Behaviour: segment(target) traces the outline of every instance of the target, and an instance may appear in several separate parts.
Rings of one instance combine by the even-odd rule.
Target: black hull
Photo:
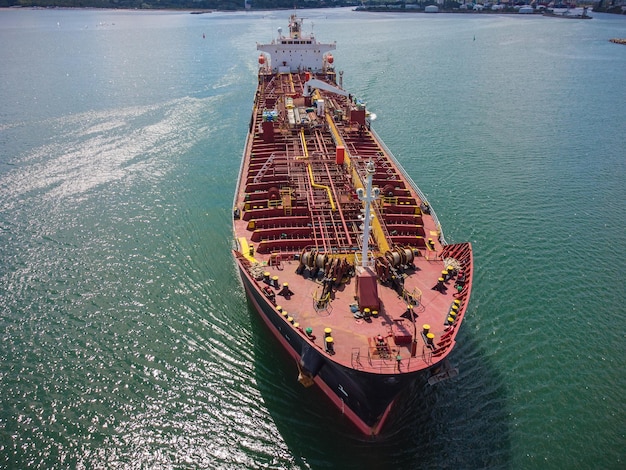
[[[375,435],[379,433],[397,397],[420,377],[428,378],[431,374],[429,369],[411,373],[375,374],[345,367],[331,360],[329,356],[297,333],[291,327],[287,328],[284,321],[276,312],[273,306],[257,288],[254,281],[248,277],[247,271],[239,266],[240,273],[248,298],[270,330],[302,369],[313,372],[315,382],[342,413],[346,415],[364,434]]]

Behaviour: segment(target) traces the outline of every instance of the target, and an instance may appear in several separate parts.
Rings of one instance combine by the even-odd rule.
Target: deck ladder
[[[273,161],[275,155],[273,152],[261,168],[255,177],[253,181],[255,183],[259,183],[261,179],[264,175],[269,167]]]

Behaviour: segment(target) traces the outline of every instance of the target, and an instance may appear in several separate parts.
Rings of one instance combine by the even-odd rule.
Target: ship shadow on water
[[[264,403],[292,456],[295,468],[310,468],[377,469],[392,465],[401,465],[409,469],[430,468],[508,468],[510,461],[509,419],[506,407],[506,393],[502,378],[485,357],[478,342],[466,331],[462,330],[457,338],[459,344],[450,356],[450,362],[459,368],[459,377],[431,386],[421,379],[402,394],[381,434],[374,438],[362,435],[353,426],[317,387],[305,388],[297,382],[297,367],[293,360],[281,347],[249,303],[255,353],[255,377]]]

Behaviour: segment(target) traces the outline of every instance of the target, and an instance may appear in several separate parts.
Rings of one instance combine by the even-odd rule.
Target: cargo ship
[[[248,300],[294,361],[294,378],[305,387],[318,387],[337,408],[329,407],[329,412],[344,416],[364,434],[374,436],[381,432],[398,397],[421,377],[426,387],[458,374],[447,359],[453,348],[469,303],[473,274],[473,260],[471,243],[447,244],[435,213],[427,199],[372,128],[372,117],[364,103],[343,89],[342,72],[336,73],[332,52],[337,44],[319,42],[313,34],[302,32],[302,19],[292,14],[285,34],[280,27],[272,42],[258,43],[258,83],[233,204],[234,245],[233,254]]]

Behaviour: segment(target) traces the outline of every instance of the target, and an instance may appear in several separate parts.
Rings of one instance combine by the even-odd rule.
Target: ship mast
[[[289,28],[290,32],[290,38],[295,39],[299,39],[301,28],[301,26],[302,20],[297,18],[296,14],[292,14],[290,18]]]
[[[372,188],[372,182],[375,171],[374,163],[371,159],[366,166],[366,178],[365,191],[362,187],[357,190],[357,193],[359,200],[364,201],[365,205],[363,217],[363,229],[362,252],[361,266],[365,267],[369,266],[369,240],[371,228],[371,204],[379,195],[379,188]]]

